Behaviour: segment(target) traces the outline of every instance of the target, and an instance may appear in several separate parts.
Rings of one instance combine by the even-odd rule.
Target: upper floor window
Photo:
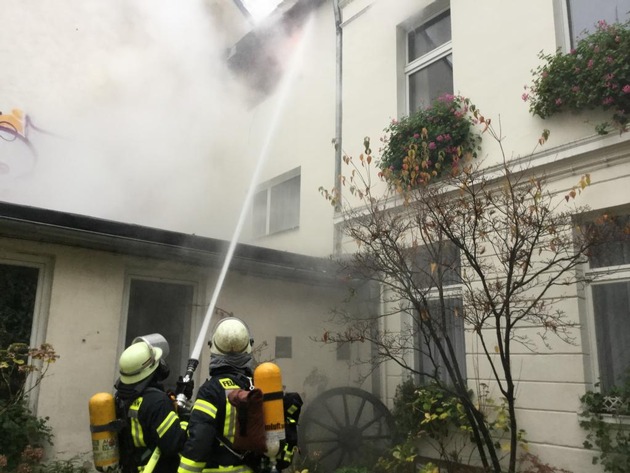
[[[450,10],[446,10],[407,33],[407,53],[405,73],[407,83],[408,103],[409,113],[413,113],[420,108],[429,106],[433,100],[442,95],[453,93],[453,78]]]
[[[589,276],[597,276],[589,289],[591,314],[594,321],[599,380],[602,391],[607,392],[625,376],[630,374],[630,297],[630,214],[610,218],[608,222],[599,225],[607,225],[603,232],[606,236],[606,241],[594,248],[589,256]]]
[[[574,46],[577,38],[588,31],[592,31],[596,23],[601,20],[611,23],[624,22],[630,18],[630,0],[602,0],[598,1],[588,0],[567,0],[567,5],[572,46]]]
[[[300,168],[296,168],[260,185],[254,196],[252,208],[252,226],[253,236],[258,237],[272,234],[299,227],[300,207],[300,195],[301,181]]]

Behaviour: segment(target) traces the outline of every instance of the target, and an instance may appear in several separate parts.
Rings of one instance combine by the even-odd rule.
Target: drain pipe
[[[336,40],[336,116],[334,145],[335,149],[335,191],[338,198],[335,208],[336,213],[341,211],[341,173],[342,151],[342,66],[343,36],[341,10],[339,4],[339,0],[333,0],[333,7],[335,20]],[[337,236],[336,240],[340,240]],[[340,243],[336,241],[336,245]]]

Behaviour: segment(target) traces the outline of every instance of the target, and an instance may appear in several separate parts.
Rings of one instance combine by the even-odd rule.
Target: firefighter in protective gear
[[[200,388],[192,408],[188,428],[188,437],[182,452],[178,473],[252,473],[260,462],[260,456],[244,454],[233,450],[227,444],[234,433],[233,408],[227,400],[226,390],[235,389],[250,389],[252,385],[253,367],[252,348],[253,340],[245,323],[238,318],[230,317],[219,321],[215,327],[210,343],[210,377]]]
[[[136,339],[122,354],[119,361],[120,378],[115,384],[117,404],[123,412],[118,414],[128,420],[127,427],[120,432],[121,458],[123,473],[137,473],[143,471],[152,454],[159,448],[159,460],[153,471],[157,473],[175,473],[179,462],[179,455],[186,438],[186,424],[180,420],[172,400],[166,392],[160,382],[167,378],[169,374],[168,366],[163,359],[164,353],[162,348],[155,346],[143,339]]]

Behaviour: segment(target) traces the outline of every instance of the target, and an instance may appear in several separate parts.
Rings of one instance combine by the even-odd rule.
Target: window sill
[[[620,415],[606,414],[602,414],[602,421],[607,424],[614,425],[612,426],[617,426],[622,429],[630,429],[630,415]]]

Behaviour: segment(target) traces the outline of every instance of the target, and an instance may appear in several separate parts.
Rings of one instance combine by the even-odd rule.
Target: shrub
[[[593,456],[593,464],[601,464],[606,472],[617,473],[625,473],[630,462],[630,427],[622,416],[630,415],[630,374],[617,386],[613,387],[609,393],[603,393],[596,391],[590,391],[584,394],[580,399],[583,409],[580,415],[580,426],[587,431],[584,447],[590,449],[597,449],[598,453]]]
[[[29,465],[39,464],[43,457],[43,447],[47,444],[52,444],[52,430],[47,424],[48,418],[41,418],[33,414],[28,405],[28,392],[41,382],[49,367],[58,357],[50,344],[44,344],[38,348],[30,348],[24,343],[13,343],[5,349],[0,349],[0,469],[5,468],[9,471],[15,471],[22,465],[27,465],[26,471],[32,469]],[[26,383],[28,375],[34,377],[30,386],[27,390]]]
[[[461,158],[476,157],[482,137],[472,129],[479,119],[475,116],[476,108],[468,99],[461,96],[446,95],[439,98],[428,108],[419,110],[413,114],[398,120],[393,120],[385,130],[386,135],[382,139],[383,145],[379,167],[386,178],[400,179],[404,185],[411,186],[428,183],[431,179],[458,170]]]
[[[534,76],[533,85],[527,88],[522,98],[530,103],[529,111],[533,114],[545,118],[564,111],[578,112],[583,110],[600,109],[612,111],[612,123],[605,122],[596,126],[597,133],[606,134],[612,126],[622,131],[627,131],[630,112],[630,64],[628,53],[630,49],[630,22],[609,25],[604,21],[599,21],[593,33],[579,39],[576,48],[566,54],[558,51],[554,54],[539,53],[539,58],[545,62],[533,71]]]
[[[48,418],[40,418],[32,414],[26,402],[24,400],[12,404],[5,410],[0,413],[0,456],[5,456],[7,471],[15,471],[20,464],[24,462],[24,457],[34,460],[34,455],[41,455],[37,460],[41,460],[43,455],[42,447],[46,444],[52,444],[52,434],[51,429],[46,423]]]

